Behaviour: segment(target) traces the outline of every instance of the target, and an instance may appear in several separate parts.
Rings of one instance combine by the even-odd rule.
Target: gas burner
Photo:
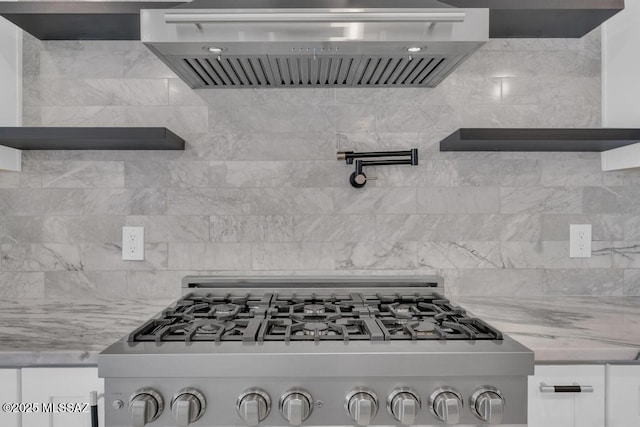
[[[303,331],[305,335],[320,336],[327,335],[329,331],[329,327],[326,323],[316,322],[309,322],[304,324]]]
[[[190,325],[190,329],[195,331],[198,334],[215,334],[220,331],[224,332],[232,329],[236,326],[234,322],[222,322],[215,320],[199,320]]]
[[[415,304],[399,303],[388,304],[387,308],[389,312],[394,317],[400,319],[410,319],[413,317],[413,313],[416,311]]]
[[[437,339],[446,338],[441,330],[433,323],[424,321],[420,322],[408,322],[405,321],[401,322],[395,322],[391,325],[387,325],[388,330],[391,335],[392,339],[405,339],[409,338],[413,340],[424,339]]]
[[[231,313],[233,311],[238,309],[239,308],[237,305],[231,304],[220,304],[214,306],[216,313],[225,314]]]
[[[314,315],[323,314],[325,313],[325,309],[324,305],[316,304],[310,304],[304,306],[304,313],[306,314],[310,314]]]
[[[211,319],[204,319],[193,322],[189,325],[183,333],[185,342],[208,340],[220,341],[228,334],[234,336],[239,332],[244,330],[244,324],[241,328],[234,322],[226,321],[222,321]]]
[[[395,307],[395,309],[398,313],[403,314],[410,314],[411,312],[411,307],[413,306],[406,304],[399,304],[399,305]]]
[[[217,304],[219,305],[215,305],[211,308],[215,309],[214,314],[216,317],[221,316],[231,316],[239,312],[240,308],[241,307],[235,304]]]
[[[435,332],[436,325],[430,322],[424,321],[416,324],[412,325],[412,328],[416,331],[418,335],[428,335],[433,334],[434,330]]]

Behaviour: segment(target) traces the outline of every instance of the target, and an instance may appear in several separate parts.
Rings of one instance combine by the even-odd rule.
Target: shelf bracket
[[[636,168],[640,168],[640,141],[636,143],[617,148],[604,151],[601,152],[601,167],[602,171],[609,171],[629,169]]]
[[[8,171],[21,172],[21,159],[22,151],[14,148],[0,145],[0,171]]]

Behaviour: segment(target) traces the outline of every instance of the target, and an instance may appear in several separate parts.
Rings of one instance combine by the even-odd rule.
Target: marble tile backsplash
[[[292,89],[192,91],[139,42],[42,42],[24,35],[24,126],[166,126],[188,140],[185,152],[25,151],[22,173],[0,173],[0,297],[178,297],[181,277],[189,273],[266,274],[443,274],[449,295],[640,295],[640,172],[602,173],[597,153],[439,153],[439,140],[460,127],[599,127],[601,123],[600,34],[597,30],[580,40],[492,40],[435,89]],[[367,173],[378,178],[363,189],[352,189],[347,182],[352,168],[334,159],[337,149],[366,150],[406,149],[419,147],[421,165],[370,168]],[[569,223],[593,223],[593,258],[569,259]],[[145,226],[145,262],[121,261],[121,226]]]

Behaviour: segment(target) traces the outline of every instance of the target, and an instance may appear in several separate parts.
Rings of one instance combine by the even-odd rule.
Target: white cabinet
[[[0,369],[0,403],[16,403],[20,402],[20,370],[12,369]],[[20,414],[8,412],[0,411],[0,426],[5,427],[20,427]]]
[[[640,365],[538,365],[535,369],[535,375],[529,378],[529,406],[528,411],[529,427],[640,427]],[[593,391],[588,393],[544,393],[540,391],[540,384],[555,385],[571,385],[576,384],[593,387]]]
[[[19,126],[21,123],[21,101],[22,79],[22,31],[12,23],[0,17],[0,126]]]
[[[89,403],[90,391],[104,392],[104,380],[98,377],[98,368],[24,368],[22,372],[22,402],[47,403],[56,405],[60,403]],[[61,412],[45,413],[41,411],[37,413],[26,413],[22,415],[22,427],[86,427],[90,425],[90,411],[87,407],[87,412],[79,413],[69,413]],[[103,405],[99,402],[100,414],[100,425],[104,425],[104,414]]]
[[[0,145],[0,172],[5,171],[21,172],[21,151],[13,148]]]
[[[602,75],[603,127],[640,127],[640,105],[637,101],[640,96],[640,87],[637,83],[637,77],[640,73],[640,57],[637,53],[640,49],[640,2],[636,0],[625,1],[625,8],[602,25]]]
[[[12,23],[0,17],[0,126],[20,126],[22,103],[21,95],[22,87],[22,31]],[[21,151],[10,147],[0,146],[0,171],[21,171]]]
[[[640,365],[606,365],[607,387],[607,400],[606,411],[607,427],[619,427],[640,426]]]
[[[529,394],[528,417],[529,427],[605,427],[605,367],[601,365],[537,365],[535,369],[535,375],[529,378]],[[540,388],[542,384],[553,386],[568,386],[572,385],[589,386],[593,388],[592,392],[567,393],[547,392],[542,392]]]

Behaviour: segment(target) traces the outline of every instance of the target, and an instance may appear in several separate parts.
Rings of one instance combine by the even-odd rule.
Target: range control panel
[[[106,379],[106,415],[107,427],[212,426],[246,426],[359,425],[393,425],[526,424],[527,377],[466,378],[412,378],[408,382],[379,377],[370,381],[347,377],[341,380],[312,378],[293,383],[291,379],[265,378],[258,379],[198,378],[188,379],[166,378],[155,380],[110,378]]]

